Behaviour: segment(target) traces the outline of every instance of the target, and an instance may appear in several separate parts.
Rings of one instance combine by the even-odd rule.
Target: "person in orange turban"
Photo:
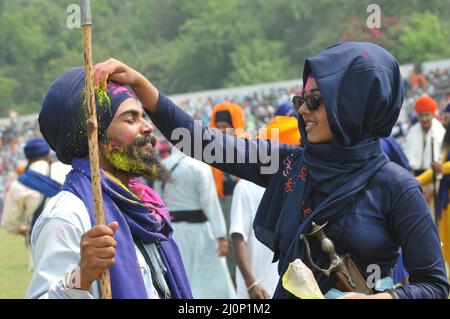
[[[435,115],[438,109],[438,105],[436,101],[432,98],[429,96],[421,96],[423,97],[419,97],[416,101],[415,109],[416,113],[420,113],[427,112],[431,113]]]
[[[419,123],[417,123],[411,127],[406,137],[404,148],[405,153],[415,177],[418,176],[431,167],[431,163],[439,160],[439,156],[441,149],[441,143],[445,133],[445,130],[441,123],[435,118],[438,110],[438,105],[436,101],[429,96],[421,96],[416,101],[415,110],[419,119]],[[435,158],[431,159],[433,152]]]
[[[436,101],[429,96],[421,96],[416,101],[415,108],[419,121],[420,122],[411,127],[406,137],[404,148],[405,153],[409,161],[411,168],[415,176],[418,176],[431,167],[431,163],[439,160],[439,156],[441,149],[441,143],[445,134],[445,130],[441,123],[435,118],[438,110],[438,105]],[[433,152],[435,157],[432,159]]]
[[[437,201],[434,205],[435,209],[435,219],[438,229],[441,241],[441,245],[444,258],[447,264],[450,264],[450,104],[448,104],[443,113],[444,123],[446,130],[442,143],[440,160],[433,162],[430,168],[417,177],[417,179],[424,189],[425,189],[431,185],[433,181],[433,175],[442,174],[442,178],[439,184],[439,189],[436,189],[437,195]]]
[[[245,128],[245,117],[242,108],[237,104],[229,102],[224,102],[215,106],[212,113],[210,123],[210,127],[218,129],[223,132],[221,133],[235,135],[240,137],[242,135]],[[213,168],[213,173],[219,198],[223,199],[227,196],[232,194],[235,185],[237,181],[235,178],[234,183],[231,176],[224,176],[223,172],[217,169]],[[226,185],[224,185],[224,178],[225,180]],[[225,210],[223,214],[226,214]]]
[[[239,135],[245,128],[245,118],[244,113],[242,109],[238,104],[230,102],[224,102],[215,106],[211,116],[210,125],[212,128],[216,128],[220,130],[225,134],[232,131],[226,131],[232,129]]]
[[[245,118],[243,110],[238,104],[230,102],[224,102],[215,106],[212,113],[210,123],[210,127],[218,129],[223,133],[233,135],[240,137],[244,136],[245,122]],[[212,168],[214,178],[216,187],[226,224],[228,230],[230,226],[230,210],[233,191],[239,179],[215,168]],[[232,247],[229,245],[230,249],[227,255],[227,264],[232,278],[235,279],[235,274],[236,264]]]
[[[259,138],[266,139],[274,140],[284,144],[295,145],[300,145],[300,132],[298,128],[298,124],[297,113],[294,108],[292,102],[287,102],[281,104],[278,108],[273,119],[265,126],[260,134]]]

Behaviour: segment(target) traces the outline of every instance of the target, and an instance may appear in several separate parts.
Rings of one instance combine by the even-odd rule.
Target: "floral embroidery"
[[[304,164],[301,168],[298,178],[303,181],[305,181],[307,179],[308,171],[306,164],[305,166]]]
[[[304,207],[303,210],[303,215],[305,219],[311,214],[312,210],[313,209]]]
[[[292,169],[292,159],[294,154],[290,154],[283,162],[283,164],[285,167],[283,171],[283,176],[287,177],[290,173]]]
[[[292,192],[294,183],[293,182],[292,178],[289,178],[286,182],[284,187],[284,191],[287,192],[285,193]]]
[[[304,220],[312,213],[312,209],[307,207],[305,207],[305,201],[302,201],[302,205],[303,219]]]

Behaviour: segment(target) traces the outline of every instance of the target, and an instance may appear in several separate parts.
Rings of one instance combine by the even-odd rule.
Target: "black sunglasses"
[[[316,111],[319,107],[324,99],[320,96],[316,95],[302,96],[294,96],[292,100],[294,107],[297,111],[298,112],[301,106],[306,102],[307,109],[311,112]]]

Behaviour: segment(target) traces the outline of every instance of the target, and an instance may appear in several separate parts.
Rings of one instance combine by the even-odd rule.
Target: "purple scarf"
[[[139,199],[125,187],[102,172],[103,201],[106,225],[116,220],[119,225],[115,238],[117,242],[116,253],[116,263],[110,269],[112,297],[116,299],[144,299],[148,298],[139,266],[133,240],[133,235],[146,244],[156,244],[162,261],[167,271],[165,278],[173,298],[182,299],[193,298],[178,248],[172,238],[172,229],[168,211],[161,199],[155,191],[135,180],[131,181],[130,186],[143,200]],[[75,158],[72,162],[73,170],[68,174],[62,189],[71,192],[82,200],[85,204],[89,213],[92,225],[95,225],[92,189],[90,178],[90,164],[88,159]]]

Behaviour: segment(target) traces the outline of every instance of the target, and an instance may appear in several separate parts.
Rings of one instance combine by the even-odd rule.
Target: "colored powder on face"
[[[106,104],[108,108],[108,110],[111,114],[111,103],[110,98],[107,93],[104,89],[100,87],[95,93],[96,97],[96,104],[97,110],[102,110],[102,109],[105,103]],[[88,117],[87,101],[86,96],[86,89],[85,87],[81,93],[83,102],[83,108],[85,115],[86,120]],[[98,113],[97,116],[98,118]]]
[[[115,95],[119,94],[123,92],[125,92],[129,94],[129,90],[125,87],[118,87],[112,91],[112,94]]]
[[[97,120],[99,124],[99,112],[104,112],[103,108],[105,103],[107,106],[107,110],[111,115],[111,103],[110,98],[105,90],[101,87],[95,91],[96,98]],[[79,132],[80,136],[86,135],[86,122],[89,117],[89,114],[87,106],[86,92],[86,88],[84,88],[81,93],[82,103],[83,120],[79,124]]]
[[[306,82],[305,87],[304,93],[306,94],[307,91],[309,94],[311,87],[311,80],[315,78],[314,77],[310,75],[309,75]]]
[[[131,98],[136,98],[134,95],[127,87],[123,86],[120,85],[114,82],[110,82],[108,85],[108,88],[111,96],[115,96],[119,94],[126,93],[127,96]]]
[[[157,173],[158,168],[156,164],[154,162],[151,166],[151,169],[150,176],[154,178],[158,175],[158,171]]]
[[[100,88],[96,90],[95,94],[97,99],[96,103],[99,107],[103,107],[104,102],[108,102],[106,103],[108,106],[110,110],[111,104],[110,98],[105,90],[101,87]],[[84,88],[81,93],[83,102],[83,106],[85,109],[87,105],[86,94],[86,88]]]
[[[96,96],[98,100],[99,106],[102,107],[104,102],[106,101],[110,111],[111,103],[110,99],[106,91],[101,87],[96,91]]]
[[[144,168],[142,164],[141,163],[137,163],[124,154],[119,152],[114,152],[108,155],[107,157],[113,166],[118,169],[125,172],[131,172]]]
[[[124,172],[129,173],[132,175],[139,176],[145,175],[150,178],[155,179],[158,175],[158,168],[155,162],[150,165],[150,166],[141,160],[132,157],[128,154],[127,150],[124,146],[112,145],[112,143],[105,147],[105,151],[104,154],[107,160],[117,169]]]
[[[115,150],[119,147],[119,142],[116,141],[112,141],[111,144],[112,149]]]

